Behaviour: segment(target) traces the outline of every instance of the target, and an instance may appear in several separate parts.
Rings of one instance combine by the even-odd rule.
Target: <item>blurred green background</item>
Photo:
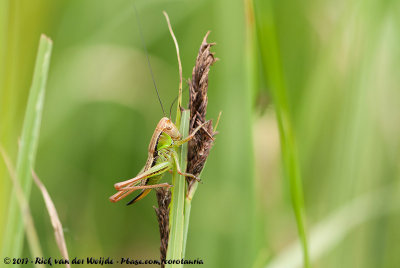
[[[209,40],[218,43],[213,49],[220,60],[210,70],[208,119],[216,119],[219,111],[223,111],[216,142],[202,176],[204,184],[200,185],[193,202],[186,258],[203,259],[205,267],[301,267],[302,262],[288,181],[283,177],[278,129],[275,113],[276,105],[271,97],[271,81],[276,73],[264,71],[269,59],[280,59],[281,75],[286,87],[290,114],[297,143],[305,206],[306,224],[313,267],[398,267],[400,263],[400,191],[398,181],[400,177],[400,2],[363,0],[337,1],[310,0],[306,1],[177,1],[136,1],[141,24],[160,94],[165,106],[169,107],[176,96],[179,79],[175,49],[161,10],[167,10],[180,46],[184,78],[190,78],[199,47],[206,32],[212,30]],[[41,0],[0,0],[0,142],[15,162],[40,34],[45,33],[54,42],[35,169],[51,195],[63,224],[70,257],[105,256],[156,260],[159,256],[159,237],[157,221],[153,207],[157,202],[154,193],[130,208],[123,203],[112,204],[108,200],[115,182],[135,176],[146,162],[148,142],[162,113],[155,94],[140,39],[132,1],[78,0],[61,1]],[[45,256],[59,256],[51,225],[40,193],[35,185],[29,202]],[[3,161],[0,161],[0,231],[5,228],[12,185]],[[272,52],[256,38],[261,35],[276,41],[278,50]],[[30,256],[26,242],[23,256]],[[269,22],[269,29],[261,26],[262,22]],[[189,97],[185,85],[184,100]],[[255,3],[257,20],[252,11]]]

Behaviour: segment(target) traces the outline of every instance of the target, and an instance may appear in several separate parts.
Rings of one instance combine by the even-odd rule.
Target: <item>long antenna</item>
[[[171,119],[172,111],[173,106],[176,101],[177,101],[178,97],[178,95],[177,95],[171,105],[170,108],[169,114],[169,118]]]
[[[144,48],[147,60],[148,65],[151,75],[151,76],[157,95],[159,101],[164,115],[166,118],[166,114],[160,97],[156,84],[154,76],[150,62],[148,53],[146,45],[144,39],[140,22],[138,13],[135,4],[133,4],[134,9],[138,26],[138,28],[142,44]]]
[[[169,117],[171,120],[172,109],[174,104],[178,99],[179,95],[177,95],[171,104],[170,108]],[[186,85],[185,89],[182,93],[182,95],[186,93],[187,92],[186,90],[188,87],[188,85]]]

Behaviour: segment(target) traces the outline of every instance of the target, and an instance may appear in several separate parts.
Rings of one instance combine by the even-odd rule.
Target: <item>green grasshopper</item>
[[[204,124],[199,126],[187,137],[183,139],[178,129],[172,121],[167,117],[163,117],[159,122],[152,136],[148,149],[148,156],[144,169],[137,176],[131,179],[114,184],[115,189],[119,191],[109,198],[111,202],[116,202],[122,199],[136,190],[142,189],[142,192],[129,202],[127,205],[133,204],[146,196],[152,189],[162,187],[172,187],[167,183],[158,184],[165,172],[175,168],[180,175],[193,178],[199,181],[201,180],[199,178],[192,174],[182,172],[180,168],[176,148],[192,139],[198,130],[204,126]]]
[[[199,131],[207,122],[200,125],[187,137],[183,139],[177,127],[169,118],[165,117],[165,113],[156,85],[154,77],[150,63],[148,54],[141,29],[139,18],[135,7],[135,11],[140,35],[146,56],[148,65],[156,92],[162,109],[164,114],[164,117],[159,121],[153,134],[148,149],[148,157],[145,165],[141,172],[135,177],[131,179],[117,183],[114,186],[118,192],[109,198],[111,202],[116,202],[124,198],[136,190],[142,190],[140,194],[126,204],[128,205],[132,204],[144,198],[152,189],[162,187],[172,187],[167,183],[158,184],[165,172],[175,169],[180,175],[192,178],[200,182],[199,178],[192,174],[182,172],[179,165],[178,156],[176,149],[193,138],[197,131]],[[166,17],[171,34],[175,42],[177,50],[180,74],[180,84],[179,88],[181,97],[182,83],[182,75],[181,66],[177,44],[171,28],[167,14],[163,12]],[[178,99],[178,109],[180,109],[181,102]]]

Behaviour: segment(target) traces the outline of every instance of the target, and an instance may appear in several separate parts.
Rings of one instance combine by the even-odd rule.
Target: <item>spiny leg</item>
[[[147,179],[165,172],[169,170],[172,166],[170,162],[163,162],[152,167],[146,171],[140,174],[134,178],[124,181],[114,184],[115,189],[118,190],[123,190],[123,188],[134,183],[144,179]]]
[[[179,160],[176,152],[174,152],[173,155],[174,160],[176,165],[177,171],[179,174],[183,176],[192,178],[196,180],[201,183],[202,183],[201,179],[194,175],[189,173],[182,172],[179,165]]]
[[[206,122],[202,124],[197,127],[190,135],[185,138],[181,140],[177,141],[174,142],[174,146],[177,147],[189,141],[193,138],[194,138],[195,134],[208,122]]]
[[[117,202],[124,198],[128,195],[132,193],[133,191],[141,189],[152,189],[156,188],[165,187],[169,188],[173,186],[167,183],[163,183],[161,184],[148,185],[136,186],[129,186],[125,187],[120,191],[115,194],[109,198],[111,202]]]
[[[126,190],[122,190],[120,191],[119,191],[110,197],[109,198],[110,201],[115,203],[116,202],[124,198],[132,192],[134,191]]]
[[[190,173],[187,173],[181,172],[178,168],[177,171],[180,175],[187,177],[190,177],[194,179],[200,183],[203,183],[201,179],[194,175]]]
[[[174,186],[167,183],[163,183],[159,184],[146,185],[138,186],[129,186],[122,189],[126,190],[132,190],[134,191],[140,189],[151,189],[165,187],[169,188]]]

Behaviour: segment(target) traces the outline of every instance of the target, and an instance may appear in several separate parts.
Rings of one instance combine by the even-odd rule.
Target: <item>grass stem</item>
[[[50,61],[52,46],[52,41],[43,34],[40,39],[31,88],[30,89],[29,97],[24,120],[20,145],[19,149],[16,169],[17,179],[22,188],[26,200],[29,200],[32,182],[31,171],[33,169],[36,156],[36,152],[38,144],[41,120],[45,94],[45,90]],[[24,230],[21,215],[18,210],[18,202],[14,191],[11,197],[2,252],[4,256],[21,256],[23,245],[23,234]]]
[[[284,175],[289,182],[293,209],[297,223],[298,233],[303,249],[303,253],[304,267],[310,267],[306,232],[305,227],[305,213],[303,197],[302,183],[300,173],[300,165],[298,160],[297,145],[291,118],[284,76],[282,69],[281,57],[277,37],[275,30],[275,25],[272,8],[272,4],[268,1],[255,1],[255,11],[258,28],[257,30],[259,46],[262,57],[261,58],[265,73],[264,77],[268,77],[267,83],[270,87],[270,89],[273,99],[276,112],[280,136],[281,147]]]
[[[178,174],[175,168],[174,170],[173,175],[173,184],[174,186],[171,191],[172,195],[171,203],[170,208],[170,231],[167,255],[167,260],[180,260],[183,258],[184,234],[184,221],[185,191],[186,186],[185,177]],[[188,134],[189,126],[189,121],[190,113],[187,109],[182,112],[181,119],[180,132],[185,138]],[[181,146],[181,147],[177,149],[180,157],[180,161],[179,165],[182,170],[186,170],[187,162],[187,142]],[[182,267],[182,264],[168,264],[165,266],[173,268],[178,267]]]

